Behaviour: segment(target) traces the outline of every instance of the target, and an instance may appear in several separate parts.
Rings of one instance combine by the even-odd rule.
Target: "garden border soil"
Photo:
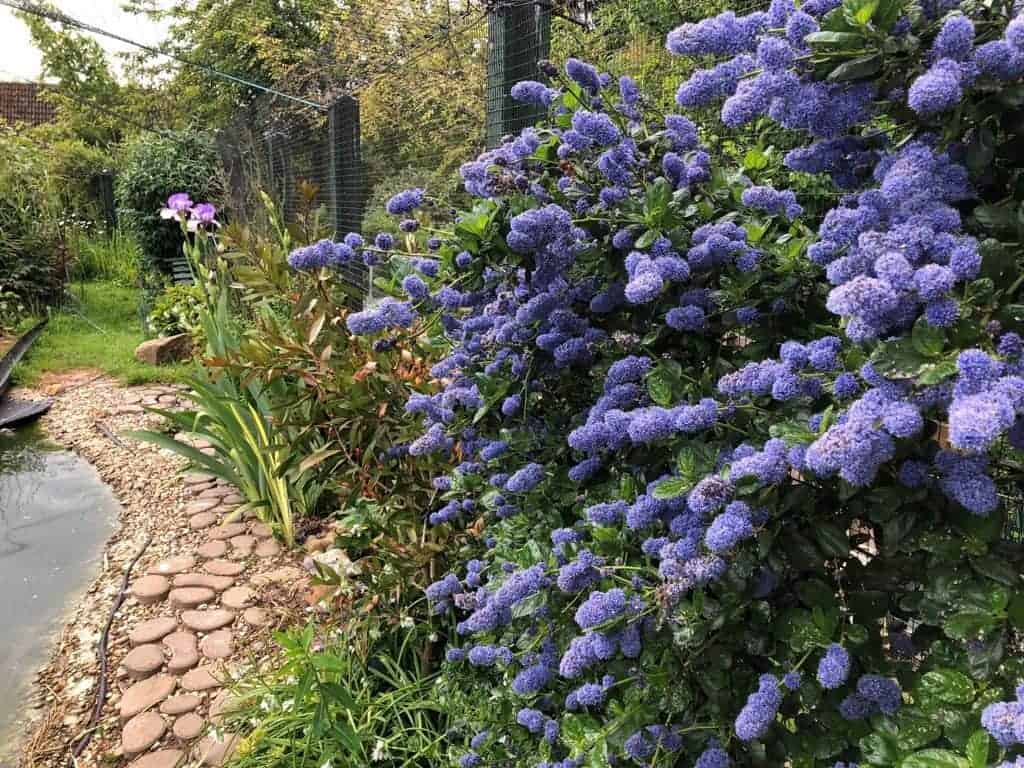
[[[227,694],[220,684],[273,656],[272,629],[302,620],[310,581],[301,567],[302,552],[282,552],[269,536],[269,530],[245,514],[235,490],[196,473],[182,475],[183,461],[165,451],[121,436],[125,430],[159,426],[162,420],[144,410],[147,404],[169,409],[183,405],[180,386],[154,385],[127,388],[99,373],[83,371],[43,380],[39,391],[18,393],[23,397],[55,397],[54,406],[42,423],[50,439],[90,461],[121,503],[118,527],[105,546],[99,574],[65,617],[48,661],[32,682],[21,721],[11,732],[25,735],[16,752],[21,768],[65,768],[74,744],[84,740],[99,685],[98,641],[119,594],[126,568],[148,539],[152,539],[130,576],[128,596],[114,615],[108,642],[106,703],[76,766],[160,766],[218,764],[224,756],[205,726],[226,706]],[[198,701],[192,711],[176,716],[157,700],[128,718],[124,694],[141,681],[173,678],[175,693],[193,695]],[[183,669],[170,669],[172,649],[160,641],[133,645],[130,633],[143,622],[156,617],[174,618],[176,634],[197,646],[197,659]],[[160,590],[151,598],[143,587],[161,580],[207,578],[220,567],[229,570],[244,566],[231,588],[210,594],[200,590]],[[224,628],[206,630],[190,628],[190,621],[200,626],[218,612],[230,621]],[[217,682],[195,692],[187,689],[209,672]],[[204,557],[216,549],[210,542],[223,542],[225,552],[222,558]],[[136,663],[148,655],[148,666]]]

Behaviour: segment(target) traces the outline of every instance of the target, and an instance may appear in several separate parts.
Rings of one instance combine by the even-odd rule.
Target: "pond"
[[[62,618],[95,575],[104,542],[115,528],[119,503],[91,465],[74,454],[47,444],[37,426],[13,432],[0,430],[0,618],[0,689],[6,694],[0,698],[0,766],[6,765],[4,749],[14,742],[13,722],[30,711],[29,687],[37,670],[46,660]]]

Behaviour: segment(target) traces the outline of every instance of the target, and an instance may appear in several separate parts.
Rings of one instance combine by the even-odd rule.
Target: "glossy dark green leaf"
[[[828,74],[827,80],[831,82],[844,82],[865,79],[875,75],[882,69],[883,57],[879,53],[856,58],[839,65]]]
[[[970,764],[966,758],[950,750],[940,749],[925,749],[908,756],[901,762],[901,768],[971,768]]]
[[[951,704],[969,704],[974,698],[974,689],[972,681],[965,674],[953,669],[939,669],[926,672],[919,681],[915,690],[925,700],[930,699]]]
[[[967,743],[966,750],[966,755],[970,764],[970,768],[985,768],[988,763],[988,759],[990,748],[990,737],[986,731],[979,729],[972,734]]]
[[[923,316],[914,323],[911,339],[914,350],[923,356],[929,358],[934,358],[940,355],[946,343],[946,335],[943,329],[934,327],[927,322]]]

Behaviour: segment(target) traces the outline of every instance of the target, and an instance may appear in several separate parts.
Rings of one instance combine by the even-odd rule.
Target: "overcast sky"
[[[61,11],[78,20],[144,43],[153,44],[160,42],[163,36],[160,27],[145,18],[128,14],[122,11],[120,7],[122,0],[57,0],[56,5]],[[13,11],[0,5],[0,80],[35,79],[40,76],[40,55],[33,46],[26,26],[13,15]],[[137,49],[102,36],[95,36],[99,43],[109,52]],[[117,67],[117,60],[112,57],[111,62]]]

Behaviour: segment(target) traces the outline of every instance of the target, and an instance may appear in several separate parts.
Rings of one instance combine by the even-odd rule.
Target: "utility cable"
[[[213,67],[141,42],[136,41],[73,18],[61,11],[52,11],[33,5],[26,0],[0,0],[0,5],[58,23],[112,39],[141,49],[151,54],[164,56],[189,66],[195,67],[209,74],[249,88],[256,89],[325,112],[329,108],[322,104],[277,90],[229,73],[223,72]]]

